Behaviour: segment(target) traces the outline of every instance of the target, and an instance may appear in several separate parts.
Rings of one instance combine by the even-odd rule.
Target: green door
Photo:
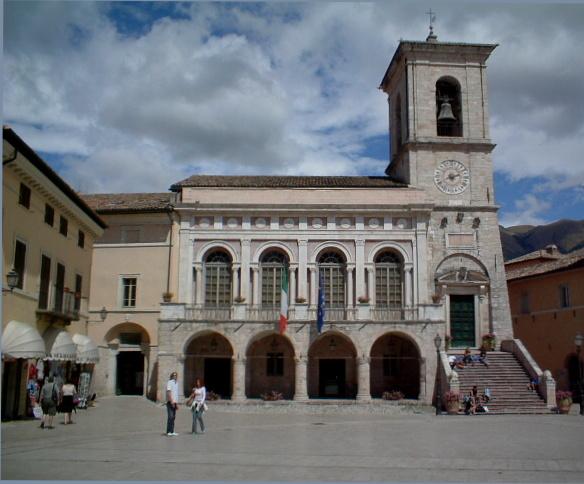
[[[450,295],[450,334],[452,338],[452,347],[460,347],[475,346],[476,337],[475,336],[475,322],[474,299],[474,295]]]

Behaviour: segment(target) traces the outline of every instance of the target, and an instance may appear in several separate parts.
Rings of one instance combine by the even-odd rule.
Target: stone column
[[[247,302],[250,300],[249,289],[249,268],[251,260],[250,247],[251,244],[250,239],[241,239],[241,280],[240,284],[241,290],[240,294]]]
[[[204,286],[202,278],[203,274],[203,268],[201,264],[196,264],[194,268],[196,273],[195,282],[195,305],[201,307],[204,305],[203,296],[203,286]]]
[[[234,264],[232,267],[232,300],[234,301],[236,297],[240,296],[239,295],[239,264]]]
[[[348,265],[346,269],[347,279],[347,307],[351,309],[354,305],[353,298],[354,287],[353,286],[353,272],[354,266],[352,265]]]
[[[259,302],[259,268],[256,264],[256,266],[252,266],[252,287],[253,285],[252,294],[252,302],[253,306],[258,306]]]
[[[308,399],[307,388],[307,362],[305,356],[301,354],[295,358],[295,386],[294,401],[305,401]]]
[[[298,243],[299,254],[298,269],[298,297],[305,298],[308,302],[309,298],[309,294],[307,291],[306,283],[307,265],[307,240],[299,240]]]
[[[366,295],[365,278],[365,240],[355,240],[356,248],[356,276],[355,274],[356,291],[357,297],[364,295]]]
[[[370,303],[373,308],[376,303],[376,299],[375,276],[375,270],[374,266],[367,266],[368,288],[368,295],[370,299]]]
[[[317,268],[318,267],[314,266],[309,267],[310,275],[310,308],[317,308],[317,290],[318,292],[317,283]]]
[[[367,401],[371,400],[370,389],[370,358],[365,356],[357,357],[358,369],[358,387],[357,400],[362,401]]]
[[[289,268],[289,284],[290,304],[288,305],[292,306],[295,305],[296,293],[296,266],[292,264]]]
[[[404,266],[404,306],[408,308],[412,306],[412,269],[413,267],[411,263],[406,263]]]
[[[182,222],[179,234],[179,270],[178,293],[178,302],[190,304],[192,295],[193,258],[194,254],[193,241],[187,222]]]
[[[234,365],[233,370],[233,387],[232,400],[236,402],[242,402],[246,400],[245,389],[245,372],[246,358],[239,355],[233,358]]]

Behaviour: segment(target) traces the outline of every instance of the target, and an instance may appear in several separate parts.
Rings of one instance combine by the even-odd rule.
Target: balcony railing
[[[247,308],[247,320],[266,321],[278,321],[280,316],[280,308],[272,308],[274,307],[266,308]]]
[[[65,321],[74,321],[79,319],[80,296],[72,292],[65,288],[54,285],[52,285],[48,295],[44,293],[39,294],[39,306],[37,310],[38,314],[47,316],[54,319],[61,319]]]
[[[356,308],[325,308],[324,315],[324,321],[333,321],[356,320]],[[317,309],[312,308],[307,310],[307,320],[317,320]]]
[[[371,319],[375,321],[391,321],[414,320],[418,318],[418,308],[371,308]]]
[[[196,320],[231,320],[233,311],[231,307],[187,307],[185,316],[187,320]]]

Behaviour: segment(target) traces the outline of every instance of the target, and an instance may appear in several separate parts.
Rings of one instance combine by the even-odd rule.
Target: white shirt
[[[166,392],[171,392],[171,399],[168,399],[168,393],[167,396],[167,401],[173,403],[179,402],[178,401],[178,384],[176,380],[172,379],[168,381],[166,390],[168,391]]]
[[[195,394],[194,401],[197,402],[203,403],[205,402],[206,394],[206,389],[203,385],[202,387],[193,389]]]

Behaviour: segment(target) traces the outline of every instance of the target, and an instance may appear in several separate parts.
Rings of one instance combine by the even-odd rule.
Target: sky
[[[542,224],[561,219],[584,219],[584,3],[445,1],[324,2],[290,3],[23,1],[4,1],[3,119],[77,190],[84,193],[163,192],[173,183],[195,174],[252,175],[382,175],[388,163],[388,121],[386,96],[377,88],[400,40],[425,40],[428,33],[428,7],[436,12],[435,32],[441,42],[499,43],[487,64],[491,138],[497,146],[493,153],[496,197],[501,225]]]

